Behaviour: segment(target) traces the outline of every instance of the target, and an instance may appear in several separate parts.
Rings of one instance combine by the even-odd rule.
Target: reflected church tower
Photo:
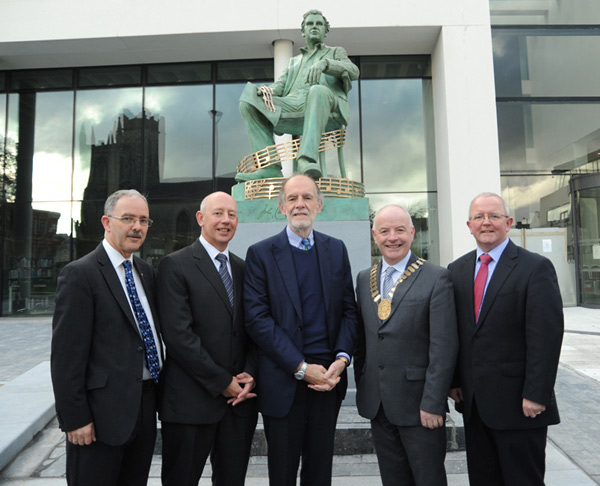
[[[136,189],[147,196],[149,188],[159,186],[159,162],[158,158],[159,148],[159,122],[153,116],[135,117],[123,113],[116,122],[116,126],[108,136],[106,142],[95,143],[95,136],[92,128],[90,145],[87,141],[83,125],[80,134],[80,157],[82,161],[89,160],[90,164],[88,183],[84,192],[81,211],[81,221],[76,228],[77,242],[76,257],[84,255],[93,250],[105,234],[100,222],[104,211],[104,202],[109,195],[120,189]]]

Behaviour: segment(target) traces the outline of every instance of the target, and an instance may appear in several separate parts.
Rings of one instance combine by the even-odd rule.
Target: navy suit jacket
[[[274,417],[284,417],[289,412],[298,383],[293,375],[299,363],[305,359],[303,352],[303,322],[300,296],[290,243],[285,231],[251,246],[247,251],[244,290],[247,332],[258,347],[258,408],[264,414]],[[315,231],[314,235],[325,306],[327,327],[332,361],[338,351],[342,351],[352,356],[354,349],[357,330],[357,314],[350,265],[346,247],[342,241]],[[347,377],[345,372],[336,388],[343,398],[347,387]]]
[[[460,349],[454,386],[463,389],[465,422],[469,420],[474,398],[481,418],[490,428],[505,430],[534,428],[559,423],[559,416],[553,389],[557,373],[564,326],[561,296],[554,267],[548,258],[528,251],[509,242],[497,264],[485,294],[478,323],[475,323],[473,294],[476,251],[470,252],[449,265],[452,276],[458,322]],[[546,405],[546,411],[533,420],[524,416],[522,410],[522,398]]]

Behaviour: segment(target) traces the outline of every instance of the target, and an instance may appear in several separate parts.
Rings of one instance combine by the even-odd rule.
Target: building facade
[[[371,2],[367,5],[331,0],[303,7],[279,0],[256,5],[234,0],[218,2],[95,2],[64,0],[3,1],[0,37],[0,150],[2,165],[0,226],[2,315],[51,312],[57,274],[66,263],[91,251],[102,237],[101,217],[106,196],[119,188],[135,188],[147,195],[154,224],[140,255],[155,265],[162,256],[190,243],[199,234],[194,214],[202,197],[215,190],[231,191],[237,164],[250,150],[237,104],[245,83],[269,84],[304,44],[299,28],[303,12],[312,7],[322,10],[332,26],[326,44],[343,46],[362,72],[350,93],[351,116],[344,152],[348,177],[364,184],[372,212],[392,201],[410,210],[417,227],[417,252],[443,266],[474,247],[466,223],[469,200],[482,191],[502,192],[518,222],[511,237],[520,244],[553,257],[567,305],[600,303],[596,264],[600,264],[598,197],[599,101],[594,60],[600,33],[600,16],[592,0],[511,1],[485,0]]]

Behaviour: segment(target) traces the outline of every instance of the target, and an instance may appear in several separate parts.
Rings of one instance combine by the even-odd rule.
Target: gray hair
[[[375,229],[376,227],[375,222],[379,214],[386,209],[392,207],[398,208],[404,212],[407,216],[409,220],[410,227],[414,227],[414,226],[411,215],[410,214],[405,208],[397,204],[388,204],[377,211],[373,220],[373,228]]]
[[[139,197],[148,205],[147,199],[141,193],[134,189],[122,189],[124,190],[119,190],[110,195],[106,200],[104,207],[104,214],[109,215],[114,209],[119,199],[123,197]]]
[[[316,189],[317,201],[320,202],[323,200],[322,194],[318,185],[316,181],[309,177],[302,174],[295,174],[285,180],[282,185],[279,193],[278,198],[279,203],[283,206],[285,205],[285,187],[288,182],[293,178],[298,176],[302,176],[307,177],[313,181]]]
[[[491,192],[482,192],[473,198],[469,206],[468,219],[469,217],[470,220],[471,214],[470,214],[472,206],[476,199],[483,197],[494,197],[498,199],[502,202],[505,213],[506,216],[510,216],[510,211],[507,202],[499,195],[495,193]]]

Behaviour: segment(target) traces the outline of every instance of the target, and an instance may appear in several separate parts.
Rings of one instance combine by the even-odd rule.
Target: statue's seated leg
[[[241,101],[239,105],[240,112],[245,123],[251,147],[253,153],[263,150],[267,147],[274,145],[273,132],[273,128],[271,124],[254,106],[247,102]],[[282,177],[282,167],[280,162],[278,162],[278,156],[275,152],[274,157],[274,162],[268,166],[249,173],[237,173],[234,179],[238,182],[244,182],[250,180],[279,177]],[[272,156],[269,152],[268,157]]]
[[[302,138],[297,157],[298,172],[305,174],[317,180],[322,175],[320,167],[318,162],[319,158],[318,151],[322,135],[332,112],[337,106],[336,98],[327,86],[319,85],[315,85],[310,88],[306,102]]]

